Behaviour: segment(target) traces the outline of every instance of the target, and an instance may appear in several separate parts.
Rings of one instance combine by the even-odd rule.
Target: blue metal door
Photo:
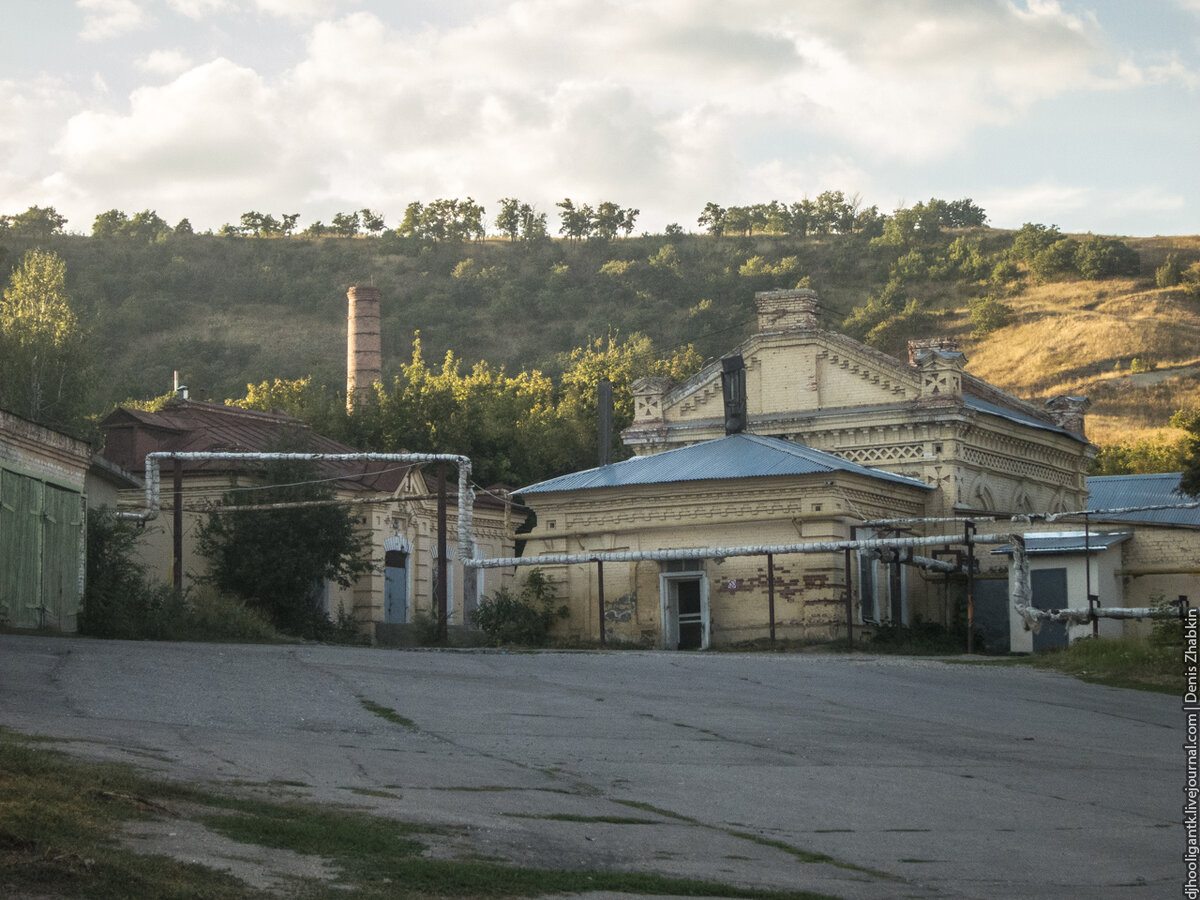
[[[387,550],[385,554],[385,622],[401,624],[408,622],[408,591],[407,552],[400,550]]]

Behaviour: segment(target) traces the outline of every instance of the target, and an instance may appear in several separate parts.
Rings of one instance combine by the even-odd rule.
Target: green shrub
[[[1196,262],[1191,264],[1182,272],[1180,284],[1188,293],[1194,297],[1200,297],[1200,262]]]
[[[145,570],[134,558],[136,544],[142,532],[136,523],[118,517],[109,509],[89,509],[88,514],[86,579],[83,604],[79,618],[79,632],[96,637],[137,640],[264,641],[276,640],[278,635],[265,617],[236,600],[210,588],[194,593],[180,591],[169,585],[153,585],[147,580]]]
[[[147,582],[144,567],[134,560],[135,547],[142,532],[135,522],[120,518],[108,508],[91,508],[87,513],[85,587],[82,606],[78,619],[78,629],[82,634],[110,638],[136,638],[148,636],[142,633],[148,626],[151,609],[161,605],[161,598],[155,599],[153,590]]]
[[[1120,275],[1138,275],[1140,270],[1140,257],[1137,252],[1120,240],[1093,235],[1088,235],[1077,247],[1074,258],[1074,267],[1082,277],[1091,280]]]
[[[261,611],[250,608],[237,598],[225,595],[210,587],[206,587],[190,595],[187,607],[174,623],[172,633],[163,637],[180,640],[269,642],[278,639],[278,634],[265,615]]]
[[[966,647],[965,629],[948,629],[939,623],[923,621],[918,615],[910,626],[883,624],[876,626],[866,644],[868,650],[875,652],[907,654],[950,654],[963,652]],[[982,639],[977,635],[975,645],[976,652],[984,652]]]
[[[1155,273],[1156,286],[1160,288],[1174,287],[1182,283],[1183,271],[1175,254],[1168,254],[1164,264],[1156,268]]]
[[[1077,272],[1076,261],[1079,244],[1074,238],[1062,238],[1040,250],[1029,260],[1029,268],[1035,279],[1040,282],[1048,281]]]
[[[484,632],[490,645],[544,646],[554,617],[564,617],[568,614],[565,606],[554,609],[554,588],[540,569],[535,568],[529,574],[519,593],[503,587],[481,602],[473,615],[473,624]]]
[[[969,317],[972,327],[971,337],[977,339],[985,336],[1007,325],[1011,322],[1013,314],[1012,308],[1001,302],[996,298],[991,296],[970,298],[968,301]]]

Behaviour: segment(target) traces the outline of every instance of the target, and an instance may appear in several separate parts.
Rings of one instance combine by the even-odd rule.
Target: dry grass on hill
[[[1032,286],[1006,302],[1015,310],[1015,322],[968,347],[969,370],[1021,397],[1045,397],[1068,394],[1089,396],[1093,404],[1088,417],[1089,438],[1102,445],[1159,436],[1173,440],[1183,433],[1168,427],[1169,417],[1178,409],[1200,406],[1200,304],[1180,289],[1158,289],[1145,279],[1117,278],[1099,282],[1069,281]],[[1133,358],[1154,369],[1134,374],[1129,371]]]

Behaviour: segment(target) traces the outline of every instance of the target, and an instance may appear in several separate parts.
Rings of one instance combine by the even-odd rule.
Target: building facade
[[[434,616],[438,537],[436,474],[418,466],[377,461],[318,461],[317,474],[334,484],[337,498],[349,504],[370,547],[372,569],[348,588],[326,585],[324,602],[330,615],[350,614],[364,632],[374,634],[374,625],[405,625],[420,616]],[[307,423],[289,416],[177,398],[155,412],[121,408],[100,423],[105,435],[105,456],[123,468],[142,472],[149,452],[225,452],[258,453],[294,450],[317,454],[354,454],[356,449],[313,433]],[[262,481],[255,468],[239,461],[185,460],[179,463],[182,491],[179,584],[192,588],[207,569],[207,561],[197,553],[196,536],[206,512],[205,503],[216,501],[235,486],[246,487]],[[471,612],[482,596],[499,588],[512,575],[493,572],[472,579],[457,557],[457,495],[453,480],[447,494],[447,612],[450,625],[469,625]],[[152,575],[167,584],[175,580],[176,524],[172,463],[162,466],[161,513],[147,525],[142,558]],[[506,502],[482,492],[475,500],[471,521],[475,555],[503,556],[512,553],[512,533],[518,523]],[[121,493],[121,507],[130,512],[145,509],[145,494],[138,489]]]
[[[817,294],[803,289],[756,294],[758,329],[748,340],[682,383],[651,377],[634,382],[635,418],[622,437],[635,459],[527,488],[518,493],[538,518],[525,555],[602,552],[623,547],[698,548],[818,542],[937,534],[940,526],[880,525],[880,521],[1004,516],[1083,509],[1087,501],[1086,473],[1095,451],[1084,435],[1085,398],[1062,397],[1037,405],[1012,396],[964,371],[967,361],[954,342],[940,339],[913,342],[905,362],[820,326]],[[965,586],[934,560],[871,549],[855,553],[853,561],[807,553],[774,558],[793,606],[777,624],[784,636],[805,639],[839,636],[849,627],[929,621],[952,625],[962,616]],[[728,643],[765,636],[771,624],[763,613],[768,576],[761,559],[725,557],[713,552],[689,577],[670,571],[670,564],[638,562],[621,581],[619,612],[606,610],[606,635],[657,647],[677,644],[670,615],[675,579],[698,576],[711,618],[710,641]],[[725,447],[731,420],[748,437],[766,438],[779,453],[794,446],[858,468],[772,479],[766,472],[738,472],[721,479],[677,478],[659,483],[605,484],[604,473],[687,448],[698,448],[697,459]],[[576,565],[548,569],[573,609],[566,629],[584,639],[600,637],[594,567]],[[731,413],[730,383],[743,393]]]

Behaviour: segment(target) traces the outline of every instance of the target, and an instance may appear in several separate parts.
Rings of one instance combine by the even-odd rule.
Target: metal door
[[[1064,567],[1052,569],[1036,569],[1031,571],[1032,607],[1046,610],[1067,608],[1067,571]],[[1042,622],[1040,629],[1033,633],[1033,652],[1041,650],[1068,646],[1067,627],[1065,623]]]
[[[401,624],[408,622],[408,573],[407,566],[408,554],[402,550],[385,550],[385,622]]]

